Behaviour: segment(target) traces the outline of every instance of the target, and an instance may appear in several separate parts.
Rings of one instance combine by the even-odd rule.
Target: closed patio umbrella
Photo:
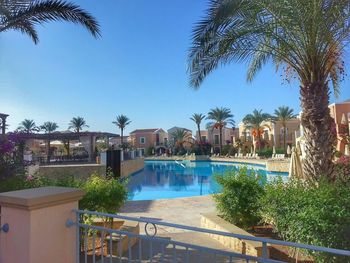
[[[273,146],[273,151],[272,152],[274,156],[276,153],[276,148],[277,147]]]
[[[345,145],[344,155],[349,156],[349,145]]]
[[[291,157],[291,159],[289,171],[289,175],[290,177],[294,177],[302,179],[304,179],[303,171],[302,166],[301,160],[297,150],[294,146],[291,151],[292,152]]]
[[[292,152],[291,153],[291,148],[289,144],[287,147],[287,155],[290,156]]]
[[[346,125],[348,124],[347,118],[346,117],[344,113],[343,112],[341,120],[341,124]]]

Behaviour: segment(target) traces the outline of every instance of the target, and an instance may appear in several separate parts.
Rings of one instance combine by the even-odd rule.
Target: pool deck
[[[201,214],[206,213],[215,212],[215,203],[211,195],[206,196],[190,197],[186,198],[166,199],[143,201],[127,201],[119,214],[127,216],[149,218],[166,222],[179,224],[196,227],[201,227]],[[231,251],[207,235],[203,233],[197,233],[185,230],[161,226],[157,226],[157,236],[165,237],[174,240],[227,251]],[[140,230],[143,235],[144,233],[144,229],[142,226]],[[213,262],[211,261],[201,260],[200,262]],[[233,262],[241,262],[239,259]],[[216,262],[227,262],[219,260]]]
[[[212,157],[208,159],[210,160],[208,161],[224,162],[228,162],[244,164],[252,164],[263,165],[265,166],[267,171],[270,172],[289,172],[290,160],[290,158],[280,159],[282,160],[264,159],[259,159],[239,158],[217,157]],[[150,160],[151,160],[174,161],[180,157],[176,156],[172,156],[168,157],[162,156],[157,156],[155,157],[149,157],[145,158],[145,161]],[[189,157],[188,155],[187,160],[192,160],[190,155]]]

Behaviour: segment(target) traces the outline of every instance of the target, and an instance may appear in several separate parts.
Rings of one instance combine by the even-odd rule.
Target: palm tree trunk
[[[200,125],[199,124],[197,125],[199,137],[199,141],[202,145],[202,138],[201,134]]]
[[[284,152],[286,155],[286,126],[284,124],[283,128],[284,138],[283,144]]]
[[[220,125],[219,130],[219,137],[220,151],[220,156],[222,152],[222,128]]]
[[[123,150],[123,128],[121,128],[121,147]]]
[[[301,86],[300,90],[301,96],[301,104],[302,108],[301,123],[303,127],[303,131],[305,140],[305,151],[306,157],[303,163],[303,169],[305,176],[311,179],[319,179],[323,174],[331,178],[332,178],[333,168],[333,164],[332,160],[334,151],[334,145],[336,138],[336,136],[333,131],[334,125],[334,121],[330,115],[330,111],[328,107],[329,101],[329,88],[327,83],[316,82],[314,83],[308,84]]]

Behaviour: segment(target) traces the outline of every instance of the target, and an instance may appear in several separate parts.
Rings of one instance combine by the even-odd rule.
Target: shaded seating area
[[[22,133],[18,134],[18,138],[24,141],[28,150],[32,156],[32,161],[41,164],[51,164],[74,163],[95,163],[97,154],[96,149],[96,142],[97,138],[104,138],[108,145],[110,138],[119,137],[119,135],[105,132],[74,132],[67,131],[63,132],[43,133]],[[43,147],[45,147],[45,153],[44,155],[33,152],[33,149]],[[57,148],[59,143],[62,149],[59,153],[52,151],[54,146]],[[51,142],[55,142],[55,145],[50,145]]]

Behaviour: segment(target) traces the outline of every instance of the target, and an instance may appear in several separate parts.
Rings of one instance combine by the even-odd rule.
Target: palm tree
[[[171,137],[173,138],[174,145],[179,148],[182,149],[184,148],[183,144],[185,143],[183,142],[189,142],[191,136],[190,135],[185,129],[176,129],[175,131],[171,133]]]
[[[193,31],[193,43],[189,55],[189,64],[190,82],[193,87],[198,88],[207,75],[220,66],[234,62],[250,62],[247,77],[247,81],[252,81],[256,74],[266,63],[271,62],[278,67],[282,65],[287,77],[296,77],[300,82],[300,93],[302,112],[301,121],[304,131],[306,159],[303,163],[303,171],[311,178],[317,179],[323,174],[331,176],[333,171],[333,144],[335,140],[335,136],[332,132],[333,121],[328,107],[330,89],[328,83],[332,84],[335,95],[339,90],[339,84],[345,72],[343,63],[345,46],[349,43],[350,27],[349,19],[350,7],[348,0],[331,1],[317,0],[276,0],[272,1],[250,0],[233,1],[211,0],[205,17],[196,26]]]
[[[280,121],[282,125],[283,129],[283,137],[284,135],[283,142],[283,148],[286,153],[286,139],[287,131],[286,133],[287,126],[286,128],[287,121],[296,117],[296,114],[294,114],[294,110],[290,108],[287,106],[281,106],[273,112],[275,116],[272,118],[276,121]]]
[[[35,120],[26,119],[22,121],[19,126],[18,129],[19,130],[22,132],[29,134],[34,132],[38,132],[40,130],[39,127],[37,127],[34,121]]]
[[[73,132],[79,133],[82,129],[84,127],[89,127],[86,123],[85,119],[83,117],[79,117],[80,116],[76,117],[73,117],[69,124],[69,125],[68,129],[72,129],[75,131]]]
[[[58,127],[57,123],[48,121],[49,122],[46,122],[42,125],[40,126],[41,130],[44,130],[45,132],[50,134],[51,133],[55,131],[55,129],[56,131]]]
[[[199,141],[202,145],[202,139],[200,126],[202,121],[205,119],[205,115],[201,114],[196,114],[196,113],[192,115],[190,119],[196,123],[199,137]]]
[[[83,25],[94,37],[98,37],[100,35],[100,31],[98,23],[93,16],[88,13],[75,4],[58,0],[44,0],[40,1],[24,0],[19,1],[13,0],[8,0],[4,1],[0,1],[0,33],[11,30],[15,30],[28,35],[36,45],[38,43],[39,39],[35,26],[51,21],[56,21],[61,20]]]
[[[259,151],[261,148],[261,136],[263,132],[263,123],[267,121],[272,119],[271,115],[267,113],[262,113],[262,110],[259,110],[255,109],[252,114],[247,115],[243,118],[243,122],[247,128],[251,129],[255,135],[254,137],[256,137],[258,141],[259,147]]]
[[[219,135],[220,153],[221,155],[222,147],[222,130],[227,124],[231,124],[233,127],[235,123],[233,119],[234,115],[232,114],[230,109],[222,107],[221,108],[217,107],[213,109],[209,111],[206,119],[211,120],[213,121],[207,124],[207,126],[212,128],[213,129],[219,129]]]
[[[121,144],[123,148],[123,132],[126,126],[130,124],[131,122],[129,118],[125,115],[121,114],[116,117],[116,121],[111,122],[116,125],[116,126],[120,128],[121,132]]]
[[[55,131],[58,127],[57,123],[48,121],[49,122],[45,122],[41,127],[40,125],[41,130],[44,130],[46,134],[47,133],[49,134]],[[49,163],[50,159],[50,153],[51,155],[50,148],[50,138],[48,138],[47,141],[47,160]]]

